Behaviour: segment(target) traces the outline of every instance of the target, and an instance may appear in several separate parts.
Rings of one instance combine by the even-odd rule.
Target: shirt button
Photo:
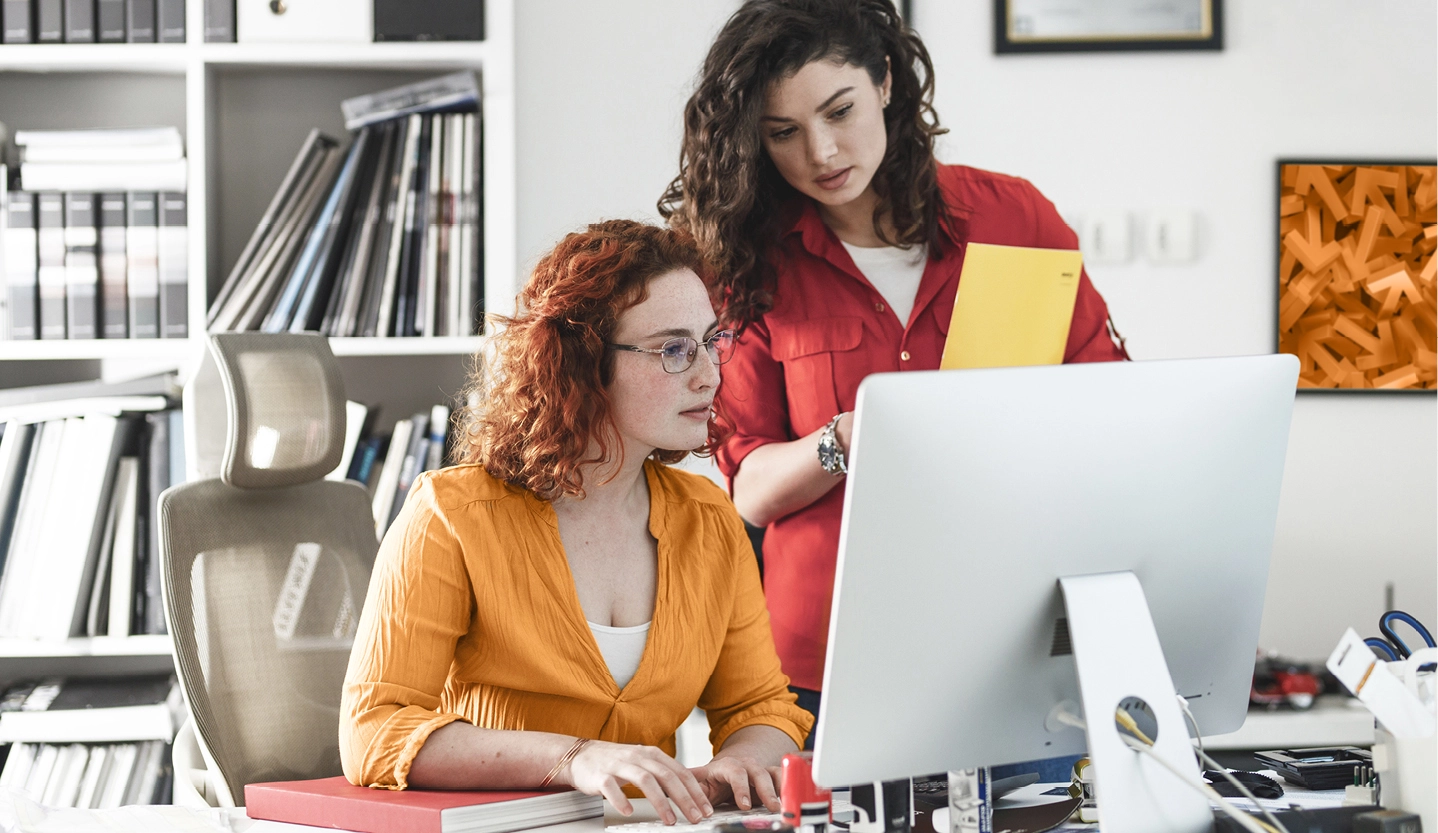
[[[875,303],[874,308],[876,311],[881,313],[885,311],[885,305],[882,303]]]
[[[900,355],[901,360],[906,362],[910,360],[911,356],[909,351],[902,351]]]

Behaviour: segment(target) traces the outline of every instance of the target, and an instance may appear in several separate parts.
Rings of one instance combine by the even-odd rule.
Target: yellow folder
[[[1063,361],[1082,265],[1080,251],[1029,248],[969,243],[940,367],[947,369],[1059,364]]]

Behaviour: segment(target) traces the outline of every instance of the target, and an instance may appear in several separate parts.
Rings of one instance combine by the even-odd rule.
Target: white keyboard
[[[739,811],[718,812],[693,824],[689,823],[676,810],[677,823],[673,825],[666,825],[661,821],[632,822],[606,826],[605,833],[706,833],[723,824],[741,822],[749,822],[761,828],[766,828],[767,824],[781,819],[781,814],[771,813],[766,810]]]

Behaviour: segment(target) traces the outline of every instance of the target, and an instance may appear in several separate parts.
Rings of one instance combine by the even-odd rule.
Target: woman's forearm
[[[408,786],[427,789],[535,789],[575,741],[575,737],[541,732],[484,729],[457,720],[431,733],[411,763]]]
[[[844,479],[826,472],[819,463],[817,451],[822,429],[793,441],[768,444],[755,449],[744,458],[732,481],[733,500],[741,516],[751,524],[763,526],[815,503]],[[836,428],[836,437],[841,448],[847,453],[852,414],[845,413]]]

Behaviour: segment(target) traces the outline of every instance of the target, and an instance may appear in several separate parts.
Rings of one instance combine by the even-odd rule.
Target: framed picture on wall
[[[1296,159],[1277,162],[1276,350],[1296,355],[1301,362],[1299,390],[1434,392],[1438,387],[1438,300],[1435,296],[1435,250],[1438,246],[1438,163],[1432,160],[1390,160]]]
[[[1222,29],[1222,0],[1016,0],[994,0],[995,50],[997,54],[1117,51],[1221,50],[1223,46]]]

